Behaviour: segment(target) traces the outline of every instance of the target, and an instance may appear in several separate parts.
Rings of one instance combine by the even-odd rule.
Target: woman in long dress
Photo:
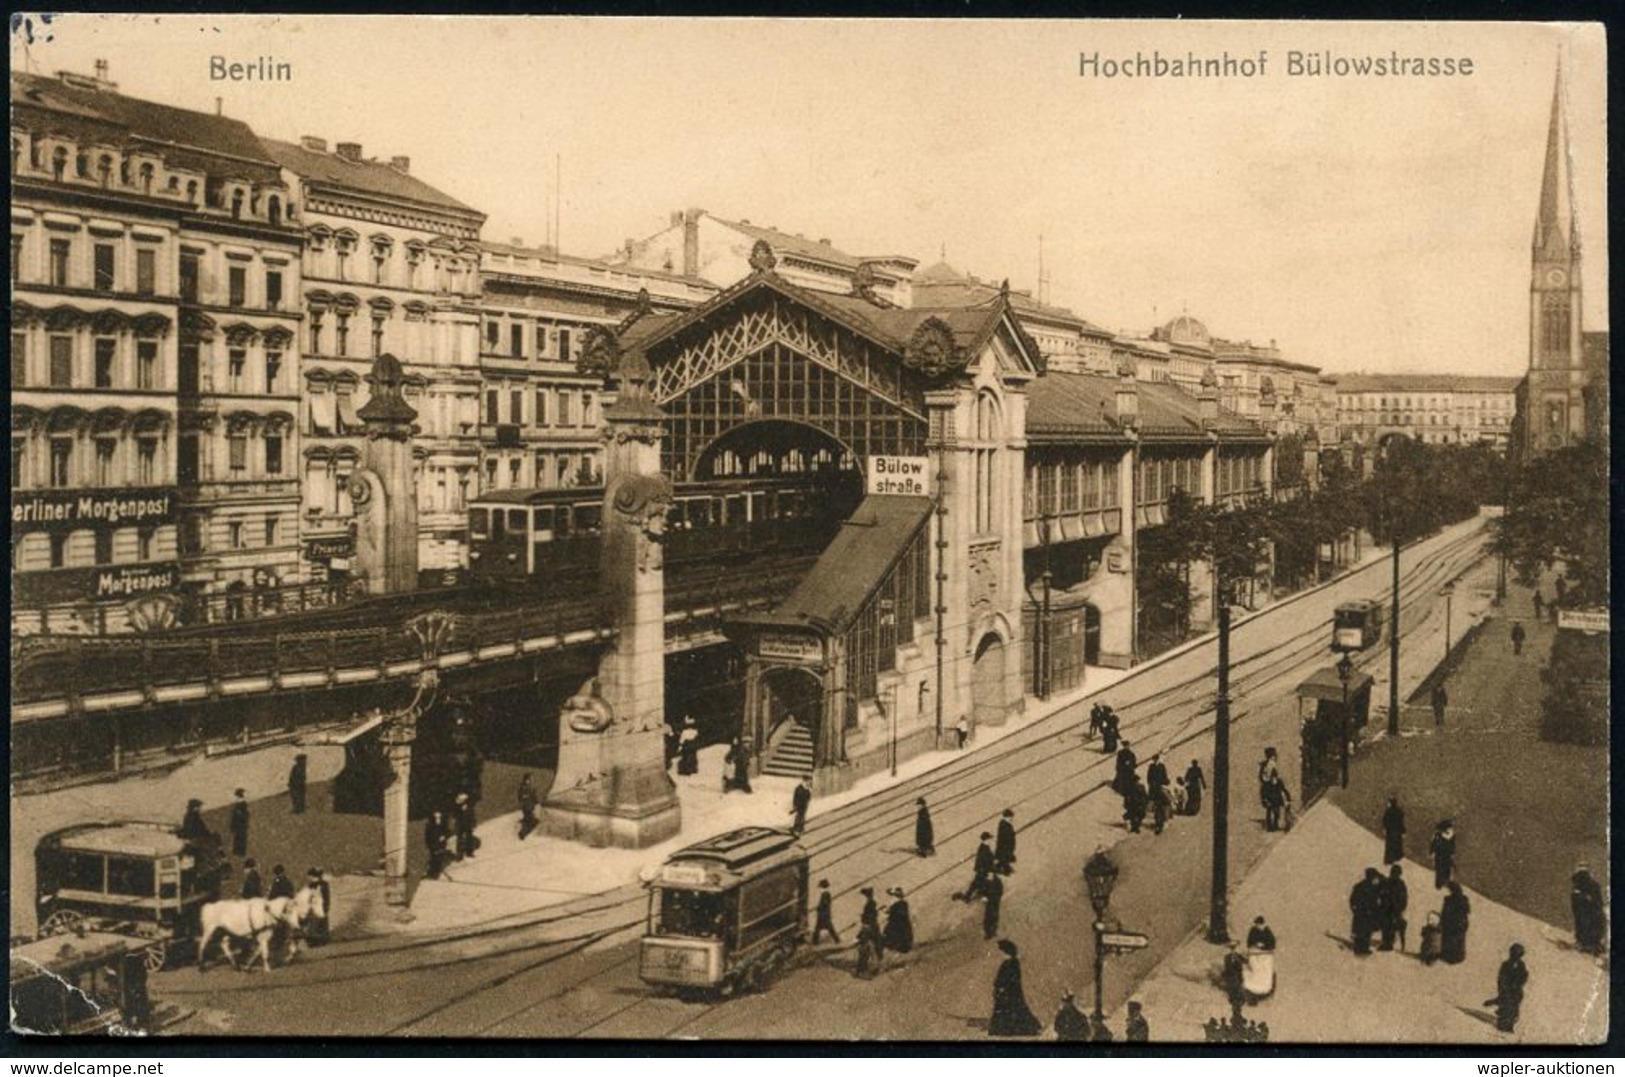
[[[917,855],[926,857],[935,855],[934,834],[934,827],[925,798],[921,797],[917,799],[917,810],[915,828],[915,842]]]
[[[1035,1036],[1042,1030],[1041,1022],[1031,1010],[1024,995],[1021,964],[1016,944],[1008,940],[1001,940],[997,943],[1001,951],[1007,955],[996,974],[993,997],[993,1010],[989,1025],[989,1034],[993,1036]]]
[[[888,892],[895,899],[887,909],[883,940],[886,949],[900,953],[908,953],[912,948],[914,936],[908,903],[901,888],[895,888]]]
[[[1469,923],[1470,904],[1459,883],[1449,882],[1449,891],[1444,900],[1440,916],[1440,957],[1445,963],[1458,964],[1465,960],[1466,940]]]

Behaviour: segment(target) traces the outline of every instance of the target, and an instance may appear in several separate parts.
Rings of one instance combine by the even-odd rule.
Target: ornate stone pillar
[[[600,663],[599,675],[569,702],[561,715],[559,771],[542,815],[545,832],[595,845],[641,848],[660,842],[680,830],[680,808],[665,763],[663,528],[673,498],[670,483],[660,472],[661,421],[664,417],[649,393],[650,370],[640,353],[632,352],[620,362],[621,389],[616,403],[605,410],[605,497],[599,579],[606,611],[618,634]]]
[[[416,431],[417,412],[402,398],[403,371],[396,357],[386,354],[377,358],[367,379],[371,385],[371,399],[356,414],[364,422],[366,441],[362,464],[349,479],[348,492],[355,509],[357,528],[356,566],[368,594],[385,594],[416,590],[418,579],[418,554],[417,493],[411,442]]]

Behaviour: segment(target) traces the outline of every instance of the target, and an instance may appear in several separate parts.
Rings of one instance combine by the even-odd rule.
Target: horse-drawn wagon
[[[222,861],[218,848],[178,837],[172,827],[159,823],[126,821],[75,825],[46,835],[36,846],[37,913],[41,936],[97,932],[138,938],[149,970],[156,971],[164,966],[176,945],[195,942],[199,931],[201,906],[217,897]]]

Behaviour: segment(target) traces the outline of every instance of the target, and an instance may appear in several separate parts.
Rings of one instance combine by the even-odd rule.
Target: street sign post
[[[1101,933],[1101,941],[1104,947],[1113,952],[1122,953],[1145,948],[1149,945],[1150,937],[1141,933],[1121,931]]]

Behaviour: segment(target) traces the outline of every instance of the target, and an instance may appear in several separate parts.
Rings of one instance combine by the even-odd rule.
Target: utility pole
[[[1399,702],[1400,608],[1400,559],[1401,545],[1397,527],[1392,534],[1392,587],[1391,608],[1392,626],[1390,636],[1389,703],[1388,736],[1396,738],[1400,735]]]
[[[1208,941],[1220,944],[1229,942],[1227,927],[1227,891],[1228,849],[1227,844],[1229,777],[1229,704],[1228,695],[1230,615],[1226,592],[1221,588],[1218,615],[1218,686],[1214,732],[1213,818],[1212,879]]]

